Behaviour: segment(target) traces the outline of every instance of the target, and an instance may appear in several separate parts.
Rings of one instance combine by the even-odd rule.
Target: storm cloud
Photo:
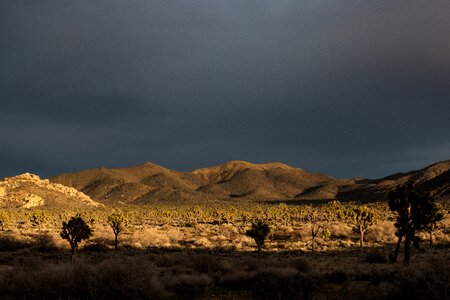
[[[284,0],[272,1],[170,1],[14,1],[0,1],[0,176],[11,176],[28,170],[44,177],[64,172],[102,166],[111,167],[129,166],[149,161],[171,168],[184,171],[237,159],[259,162],[279,161],[311,171],[328,173],[338,177],[364,176],[372,178],[423,167],[434,162],[450,158],[450,3],[446,1],[338,1],[325,0],[293,1]]]

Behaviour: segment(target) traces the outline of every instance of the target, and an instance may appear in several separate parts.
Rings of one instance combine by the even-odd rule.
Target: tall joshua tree
[[[358,233],[359,233],[360,237],[360,248],[363,248],[364,244],[364,234],[371,226],[376,224],[379,220],[379,216],[372,210],[366,206],[358,206],[352,208],[349,212],[349,219],[353,226],[353,230]]]
[[[436,203],[429,193],[422,193],[415,189],[412,181],[410,181],[403,185],[397,186],[395,190],[389,193],[389,207],[391,211],[397,212],[397,219],[395,225],[397,229],[396,236],[399,238],[394,252],[391,258],[392,262],[396,262],[402,239],[405,237],[404,252],[404,263],[408,264],[410,260],[410,247],[412,243],[415,247],[419,247],[419,238],[415,236],[417,231],[425,229],[433,222],[433,215],[436,210]]]
[[[1,231],[4,231],[4,226],[6,225],[8,218],[8,214],[6,212],[2,211],[0,211],[0,225]]]
[[[45,212],[41,211],[37,211],[39,212],[34,212],[31,216],[30,220],[33,226],[37,226],[39,230],[39,233],[41,233],[41,229],[43,224],[48,220],[48,216]]]
[[[315,251],[315,247],[316,239],[321,231],[323,232],[325,228],[325,224],[322,222],[323,220],[322,216],[313,208],[311,208],[311,210],[304,216],[305,222],[310,224],[311,242],[311,249],[313,253]]]
[[[433,244],[433,233],[443,228],[444,227],[441,222],[443,220],[444,216],[444,212],[440,206],[436,205],[432,210],[430,213],[430,221],[426,227],[425,229],[429,235],[429,245],[432,246]]]
[[[322,238],[326,239],[331,236],[331,232],[328,227],[329,221],[335,219],[341,218],[343,213],[341,204],[336,201],[333,201],[323,206],[322,206],[320,210],[317,208],[309,206],[305,210],[302,218],[304,223],[309,224],[310,228],[311,240],[310,239],[311,247],[311,251],[314,252],[315,250],[316,239],[321,236]]]
[[[112,229],[115,236],[115,242],[114,247],[115,245],[115,251],[117,251],[118,247],[118,236],[123,230],[127,223],[127,220],[124,214],[117,212],[113,213],[108,216],[108,223]]]
[[[73,217],[68,221],[62,223],[63,227],[60,233],[61,237],[69,242],[72,251],[71,254],[71,261],[73,261],[74,256],[78,247],[78,243],[84,240],[89,238],[92,234],[91,228],[85,222],[80,215],[76,215],[78,216]]]
[[[257,246],[258,251],[258,255],[260,255],[262,251],[266,237],[267,237],[270,231],[270,227],[265,223],[261,221],[257,221],[256,223],[253,223],[251,229],[246,231],[246,235],[254,239]]]

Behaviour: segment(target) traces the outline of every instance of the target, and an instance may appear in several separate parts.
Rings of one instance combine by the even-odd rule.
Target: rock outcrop
[[[102,204],[94,201],[88,196],[74,188],[65,186],[61,184],[51,182],[47,179],[42,179],[37,175],[29,173],[25,173],[12,177],[5,178],[0,181],[0,207],[14,207],[29,208],[47,205],[55,205],[71,207],[80,205],[87,206],[98,206]]]

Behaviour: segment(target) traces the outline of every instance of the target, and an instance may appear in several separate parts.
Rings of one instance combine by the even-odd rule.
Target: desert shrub
[[[89,298],[87,278],[84,273],[77,269],[76,274],[71,267],[66,265],[62,268],[58,268],[53,265],[44,264],[40,268],[29,264],[28,260],[23,267],[16,267],[9,275],[9,280],[6,286],[2,287],[3,295],[6,299],[76,299]]]
[[[154,264],[143,259],[135,258],[124,258],[120,259],[108,259],[99,264],[95,269],[94,278],[92,285],[92,290],[98,298],[109,299],[153,299],[164,298],[167,294],[158,277]]]
[[[96,243],[90,243],[83,246],[85,247],[81,248],[85,251],[92,252],[106,252],[109,250],[108,246],[102,243],[94,242]]]
[[[356,270],[352,275],[352,279],[356,280],[357,281],[370,281],[372,277],[372,273],[371,270]]]
[[[19,269],[24,268],[28,268],[36,270],[40,269],[40,268],[46,264],[45,260],[39,255],[38,255],[34,252],[33,252],[28,249],[24,249],[17,252],[15,254],[12,264],[14,267],[18,267]]]
[[[348,224],[340,222],[335,222],[328,225],[329,230],[332,232],[332,237],[335,239],[345,239],[349,238],[350,235],[351,237],[352,229]]]
[[[3,299],[165,299],[169,297],[169,293],[165,290],[153,265],[147,261],[138,259],[108,259],[97,265],[87,264],[79,261],[73,264],[46,264],[33,265],[25,258],[24,262],[16,267],[7,274],[8,281],[0,283]]]
[[[167,284],[168,289],[173,292],[176,299],[196,299],[200,296],[204,294],[212,282],[211,278],[205,274],[180,274],[180,275],[172,277],[170,281]]]
[[[252,281],[255,274],[254,272],[240,271],[236,271],[225,275],[221,277],[219,284],[221,286],[226,289],[233,290],[250,290],[251,288]]]
[[[395,234],[396,231],[396,227],[395,227],[393,222],[391,221],[383,220],[385,221],[381,221],[376,225],[372,226],[370,230],[366,235],[367,239],[373,242],[380,241],[388,241],[389,243],[397,241],[397,238]]]
[[[255,274],[252,279],[252,291],[257,299],[314,299],[317,293],[318,285],[314,278],[298,272],[292,269],[266,269]]]
[[[328,282],[335,283],[343,283],[347,281],[348,280],[348,276],[347,273],[341,270],[336,270],[325,274],[325,277]]]
[[[167,268],[176,266],[177,267],[186,264],[186,260],[185,257],[177,255],[165,255],[161,256],[155,255],[153,257],[155,263],[157,267],[163,268]]]
[[[31,248],[32,249],[43,252],[53,251],[57,251],[59,249],[58,248],[52,235],[48,234],[39,234],[35,236],[34,235],[34,240],[32,245]]]
[[[0,250],[1,252],[8,251],[15,251],[21,249],[27,248],[30,246],[30,242],[26,240],[22,239],[20,239],[12,235],[1,235],[0,238]]]
[[[200,254],[192,258],[192,261],[194,270],[200,273],[205,274],[209,274],[209,275],[222,272],[225,271],[224,267],[219,257],[214,256],[205,254]]]
[[[311,264],[304,258],[299,258],[295,259],[289,264],[293,267],[300,272],[306,273],[311,271],[312,269]]]
[[[372,272],[370,278],[368,278],[369,284],[375,286],[379,285],[384,282],[386,283],[390,283],[394,282],[395,279],[398,273],[399,273],[398,270],[386,269],[379,269]]]
[[[259,260],[252,258],[248,258],[250,259],[247,259],[244,266],[247,271],[255,271],[260,269],[261,267],[261,262]]]
[[[385,255],[381,253],[377,252],[371,252],[367,254],[365,258],[365,262],[369,263],[380,264],[388,263],[388,257]]]
[[[450,264],[443,259],[438,259],[427,265],[420,268],[406,268],[400,272],[393,278],[392,283],[393,288],[391,293],[392,299],[450,299]]]
[[[290,299],[292,295],[295,295],[296,289],[290,286],[289,282],[290,278],[292,278],[295,271],[288,273],[286,269],[275,269],[270,268],[257,272],[253,277],[252,284],[251,288],[257,298],[264,299]]]

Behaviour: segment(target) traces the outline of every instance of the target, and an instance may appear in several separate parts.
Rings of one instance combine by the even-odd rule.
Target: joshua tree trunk
[[[392,260],[393,263],[397,261],[398,254],[400,249],[401,242],[403,237],[403,235],[401,235],[398,237],[398,241],[393,255]]]
[[[432,246],[433,244],[433,237],[431,229],[429,232],[429,245]]]
[[[315,226],[313,224],[311,228],[312,240],[312,252],[316,251],[315,250],[315,240],[317,233],[315,230]]]
[[[115,242],[114,247],[115,245],[115,251],[117,251],[118,247],[118,234],[115,234]]]
[[[76,254],[76,247],[77,249],[76,245],[71,245],[72,250],[71,253],[71,263],[75,262],[74,261],[74,258]]]
[[[412,234],[410,229],[408,225],[406,228],[405,240],[404,257],[404,264],[409,264],[410,258],[410,251],[412,239],[411,233]]]
[[[361,230],[360,228],[360,248],[363,248],[364,244],[364,230]]]

